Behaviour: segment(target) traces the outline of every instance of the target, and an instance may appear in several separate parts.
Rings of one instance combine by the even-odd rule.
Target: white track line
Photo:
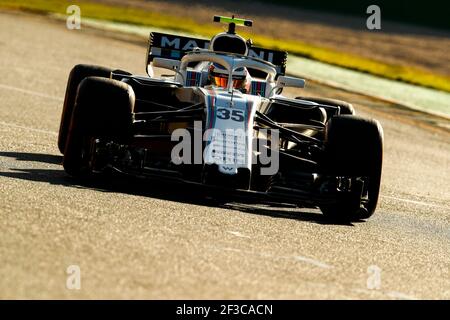
[[[266,258],[277,259],[292,259],[296,261],[304,262],[324,269],[329,269],[334,267],[321,261],[315,259],[297,255],[293,256],[280,256],[262,252],[255,252],[247,250],[244,250],[226,247],[212,247],[213,249],[221,251],[226,251],[239,253],[249,255],[257,256]]]
[[[418,201],[407,199],[390,196],[382,196],[382,198],[385,198],[400,201],[414,204],[419,205],[435,207],[440,208],[448,209],[449,207],[432,204],[426,202]]]
[[[59,135],[58,134],[57,132],[41,129],[32,128],[32,127],[23,126],[11,123],[7,123],[2,121],[0,121],[0,125],[15,128],[30,131],[47,134],[55,136]]]
[[[331,266],[318,260],[306,257],[300,256],[294,256],[295,260],[305,262],[316,266],[321,268],[328,269],[332,268]]]
[[[62,98],[53,96],[38,92],[25,89],[12,86],[3,84],[0,84],[0,88],[3,89],[14,91],[18,92],[32,95],[60,102],[65,100]]]
[[[243,234],[237,231],[225,231],[228,233],[237,237],[244,238],[250,238],[252,237]]]
[[[61,102],[61,101],[65,100],[61,98],[53,96],[38,92],[24,89],[8,85],[0,84],[0,88],[3,89],[10,90],[18,92],[32,95],[43,98]],[[46,130],[29,127],[6,122],[0,121],[0,125],[30,131],[47,134],[54,135],[58,135],[58,133],[53,131]]]

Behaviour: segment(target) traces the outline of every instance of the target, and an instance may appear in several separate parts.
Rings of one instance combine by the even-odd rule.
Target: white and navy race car
[[[378,121],[357,117],[351,104],[337,100],[321,98],[288,98],[281,95],[284,87],[304,88],[305,80],[285,75],[287,52],[259,48],[235,33],[236,26],[251,26],[252,22],[248,20],[215,16],[213,21],[229,23],[228,31],[218,34],[209,40],[151,32],[147,58],[147,76],[137,76],[121,70],[113,70],[98,66],[76,65],[70,73],[61,120],[58,143],[60,151],[64,154],[63,167],[68,174],[81,177],[109,172],[119,172],[125,174],[207,187],[207,191],[216,190],[230,195],[239,194],[253,200],[295,204],[304,207],[318,207],[326,215],[334,219],[357,220],[370,217],[376,209],[380,187],[382,164],[383,134]],[[168,74],[155,78],[153,68],[165,69]]]

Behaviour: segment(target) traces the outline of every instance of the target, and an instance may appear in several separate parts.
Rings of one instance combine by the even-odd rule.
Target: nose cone
[[[218,165],[214,164],[205,164],[203,171],[203,183],[207,185],[211,185],[230,188],[246,190],[250,190],[250,179],[251,173],[249,169],[245,168],[234,168],[226,173],[222,172]]]

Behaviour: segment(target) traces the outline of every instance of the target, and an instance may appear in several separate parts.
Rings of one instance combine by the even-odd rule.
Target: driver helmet
[[[217,87],[226,88],[228,87],[228,77],[229,75],[227,70],[219,64],[214,63],[209,66],[209,79],[211,84]],[[248,70],[244,67],[236,69],[233,73],[232,78],[233,84],[233,88],[245,93],[248,92],[249,88],[250,81],[248,81],[249,75]]]

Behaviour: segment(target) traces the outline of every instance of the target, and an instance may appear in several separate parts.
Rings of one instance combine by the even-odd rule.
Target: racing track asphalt
[[[370,220],[349,225],[328,224],[317,210],[280,207],[252,206],[240,203],[221,204],[188,190],[156,185],[151,181],[119,180],[86,183],[72,179],[64,173],[56,142],[63,97],[69,71],[76,63],[90,63],[120,68],[136,73],[144,73],[145,46],[126,42],[93,30],[67,30],[63,22],[56,22],[40,16],[0,12],[0,298],[208,298],[262,298],[320,298],[419,299],[450,298],[450,136],[448,131],[438,130],[397,113],[383,103],[312,84],[304,93],[335,96],[353,101],[359,114],[379,118],[385,130],[385,157],[381,200],[378,211]],[[81,290],[66,289],[68,265],[78,265],[81,270]],[[382,271],[378,283],[373,271],[377,268]]]

